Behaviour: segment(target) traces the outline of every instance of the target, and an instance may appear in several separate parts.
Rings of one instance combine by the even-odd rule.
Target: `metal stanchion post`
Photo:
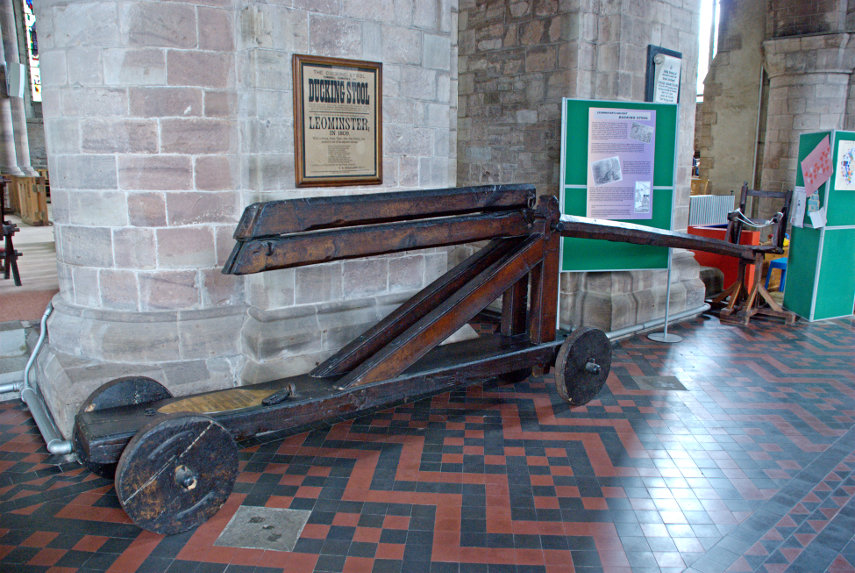
[[[647,335],[650,340],[665,343],[675,343],[683,340],[681,336],[668,333],[668,326],[670,299],[671,279],[672,251],[669,246],[668,251],[667,280],[666,294],[665,317],[664,328],[663,332],[652,332]]]

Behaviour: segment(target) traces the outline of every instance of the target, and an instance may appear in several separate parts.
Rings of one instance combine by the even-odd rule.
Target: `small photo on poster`
[[[643,143],[648,144],[653,140],[654,128],[650,126],[637,122],[633,122],[630,129],[630,139],[638,141]]]
[[[855,190],[855,141],[849,140],[840,140],[838,143],[838,163],[836,183],[835,189],[839,190]]]
[[[623,179],[619,156],[612,156],[596,161],[592,163],[592,174],[596,185],[605,185],[609,183],[622,181]]]
[[[647,181],[635,181],[634,206],[635,213],[645,213],[650,211],[651,193],[651,182]]]

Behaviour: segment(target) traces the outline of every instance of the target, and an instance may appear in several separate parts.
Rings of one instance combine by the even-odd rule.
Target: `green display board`
[[[829,136],[834,171],[830,179],[816,190],[820,206],[825,208],[826,226],[814,229],[809,213],[805,212],[801,227],[792,225],[784,298],[784,307],[811,321],[852,315],[855,302],[855,173],[855,162],[846,165],[855,155],[855,132],[839,131],[825,131],[800,135],[796,188],[804,186],[801,163],[825,138]]]
[[[589,109],[594,108],[647,111],[655,111],[655,141],[652,196],[651,201],[652,217],[648,219],[616,219],[662,229],[672,230],[675,171],[678,125],[678,104],[667,104],[565,99],[562,103],[560,202],[564,214],[587,216],[589,161]],[[648,269],[665,269],[668,264],[668,248],[589,239],[563,238],[562,242],[561,271],[602,271]]]

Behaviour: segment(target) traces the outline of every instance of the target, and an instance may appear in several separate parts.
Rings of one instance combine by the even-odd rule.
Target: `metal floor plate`
[[[221,546],[282,551],[293,551],[301,533],[309,518],[311,511],[247,506],[241,506],[237,511],[216,541],[215,546]]]
[[[633,376],[633,380],[637,383],[640,389],[653,390],[668,390],[685,391],[686,387],[681,383],[677,377],[673,376]]]

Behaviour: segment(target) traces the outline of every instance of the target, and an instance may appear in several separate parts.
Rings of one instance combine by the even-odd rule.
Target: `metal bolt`
[[[184,465],[178,465],[175,470],[175,479],[176,483],[185,489],[190,490],[194,489],[197,484],[197,474]]]
[[[600,365],[596,363],[596,361],[592,358],[587,361],[585,365],[585,370],[590,373],[595,374],[599,374],[601,370]]]

